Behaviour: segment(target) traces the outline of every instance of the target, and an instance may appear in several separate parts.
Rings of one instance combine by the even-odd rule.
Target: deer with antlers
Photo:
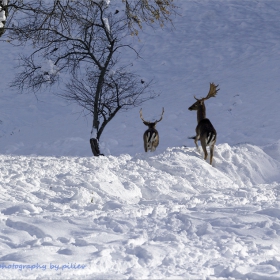
[[[206,118],[206,108],[204,104],[204,101],[212,97],[215,97],[217,93],[219,90],[218,85],[213,84],[215,83],[210,83],[210,87],[208,95],[204,98],[198,99],[194,96],[194,97],[197,101],[191,106],[188,109],[192,111],[195,110],[197,111],[197,123],[198,123],[196,127],[196,136],[192,137],[190,137],[190,139],[194,139],[195,144],[198,150],[198,146],[197,141],[200,140],[202,148],[203,148],[204,156],[204,160],[206,160],[208,155],[206,147],[209,146],[210,148],[210,164],[212,165],[214,149],[217,137],[217,132],[208,118]]]
[[[144,143],[144,149],[146,153],[149,149],[149,151],[154,152],[156,149],[159,143],[159,134],[155,127],[156,127],[156,124],[162,120],[164,112],[164,108],[162,109],[162,113],[160,119],[154,122],[148,122],[143,119],[142,113],[142,109],[141,107],[140,113],[140,117],[145,125],[149,127],[144,133],[143,137]]]

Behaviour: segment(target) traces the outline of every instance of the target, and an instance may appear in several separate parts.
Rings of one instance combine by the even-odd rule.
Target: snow
[[[56,66],[52,60],[47,60],[43,62],[41,66],[41,70],[43,73],[54,74],[57,72]]]
[[[5,10],[4,12],[0,6],[0,28],[3,28],[4,26],[3,22],[7,20],[6,19]],[[1,1],[4,6],[7,5],[7,0],[2,0],[4,1]]]
[[[279,87],[278,83],[280,52],[279,24],[280,1],[216,1],[177,1],[176,5],[180,6],[180,15],[174,19],[174,29],[144,30],[139,40],[135,38],[135,46],[142,45],[141,61],[130,56],[126,58],[145,81],[154,78],[160,97],[142,106],[146,120],[159,119],[162,106],[165,110],[162,121],[157,124],[161,141],[155,153],[144,153],[142,136],[146,128],[139,117],[139,108],[119,113],[105,129],[100,142],[100,148],[105,157],[92,157],[89,141],[92,120],[77,107],[49,93],[20,94],[8,86],[14,76],[18,55],[30,48],[13,48],[6,42],[1,42],[0,86],[0,190],[2,194],[0,202],[0,272],[3,279],[243,279],[280,279],[280,172]],[[209,82],[218,83],[220,88],[217,97],[206,100],[207,115],[219,133],[212,166],[203,159],[202,151],[197,151],[193,142],[187,138],[195,134],[196,114],[186,109],[195,101],[193,96],[202,97],[208,93]],[[45,62],[45,70],[52,71],[52,62]],[[53,92],[61,90],[58,86]]]
[[[110,31],[110,26],[108,18],[103,18],[104,23],[106,28],[109,33]]]
[[[2,28],[4,26],[2,22],[2,21],[6,21],[5,11],[0,11],[0,28]]]
[[[192,148],[170,148],[158,155],[128,155],[101,157],[64,157],[8,156],[4,155],[0,156],[2,202],[1,207],[1,249],[0,264],[10,268],[2,268],[1,275],[5,278],[36,277],[40,278],[57,276],[63,278],[71,277],[75,272],[75,277],[118,278],[122,279],[131,277],[155,279],[174,277],[179,279],[214,277],[243,277],[260,279],[261,275],[279,277],[280,247],[280,237],[279,162],[273,159],[256,146],[245,144],[232,148],[226,144],[220,144],[217,149],[215,169],[201,159],[200,155]],[[36,266],[38,263],[38,268],[24,268],[20,269],[20,265]],[[85,266],[84,268],[71,268],[71,264]],[[254,162],[257,154],[261,160]]]

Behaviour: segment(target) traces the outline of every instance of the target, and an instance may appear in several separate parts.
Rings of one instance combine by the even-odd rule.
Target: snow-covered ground
[[[139,108],[118,114],[106,128],[101,140],[101,150],[107,156],[96,158],[91,156],[89,141],[91,120],[82,114],[76,105],[70,104],[49,93],[41,93],[36,96],[26,93],[21,95],[9,88],[17,58],[22,49],[12,48],[7,42],[0,42],[1,55],[0,76],[0,190],[2,194],[0,201],[0,278],[9,279],[246,279],[280,279],[280,109],[280,86],[279,82],[280,68],[280,1],[237,1],[230,0],[194,1],[176,0],[180,15],[174,19],[174,29],[152,30],[146,29],[135,43],[142,46],[142,60],[131,59],[135,68],[145,80],[152,78],[156,81],[155,90],[161,93],[159,98],[142,106],[144,118],[150,120],[159,118],[163,106],[166,110],[163,119],[157,126],[160,136],[160,145],[155,153],[144,153],[142,139],[145,127],[139,117]],[[220,87],[217,97],[206,101],[207,114],[218,132],[218,139],[212,168],[187,136],[193,136],[196,123],[196,114],[186,109],[195,101],[193,96],[202,97],[208,93],[209,82],[219,83]]]
[[[58,278],[119,279],[194,279],[217,278],[280,279],[280,188],[279,161],[274,160],[256,146],[245,144],[231,147],[227,144],[219,144],[216,152],[215,169],[202,160],[200,155],[192,148],[169,148],[164,152],[155,156],[139,154],[133,157],[127,154],[116,157],[112,156],[96,158],[91,157],[60,157],[0,156],[1,182],[1,227],[0,238],[1,242],[0,269],[2,278],[27,278],[48,279]]]

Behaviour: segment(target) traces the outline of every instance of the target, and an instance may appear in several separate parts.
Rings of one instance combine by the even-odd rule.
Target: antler
[[[197,99],[194,95],[194,98],[198,101],[203,101],[208,99],[212,97],[216,97],[217,92],[221,89],[217,88],[220,85],[215,85],[214,83],[210,83],[210,87],[208,95],[206,97],[199,99]]]
[[[140,117],[144,123],[150,124],[149,123],[151,122],[148,122],[143,119],[142,112],[142,107],[139,112],[140,113]]]
[[[162,120],[164,112],[164,107],[162,110],[162,114],[160,119],[155,121],[156,122],[148,122],[143,119],[142,112],[142,107],[139,112],[140,113],[140,117],[146,126],[147,125],[148,125],[152,123],[156,124]]]
[[[162,120],[164,112],[164,106],[162,109],[162,114],[160,119],[154,122],[156,123],[160,122]]]

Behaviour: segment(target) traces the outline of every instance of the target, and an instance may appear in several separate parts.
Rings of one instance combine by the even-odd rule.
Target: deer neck
[[[206,118],[206,109],[204,103],[202,103],[202,104],[198,106],[197,115],[197,122],[199,123],[201,120]]]

